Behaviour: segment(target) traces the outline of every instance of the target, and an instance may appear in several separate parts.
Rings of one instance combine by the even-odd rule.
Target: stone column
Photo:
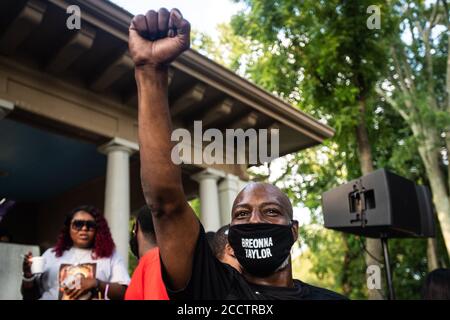
[[[138,150],[138,145],[123,139],[115,138],[98,149],[107,156],[107,165],[104,212],[105,217],[108,222],[117,251],[124,260],[128,268],[129,225],[130,213],[130,189],[129,166],[129,159],[131,154]]]
[[[231,174],[227,174],[224,179],[220,182],[219,187],[219,200],[220,206],[221,224],[222,226],[231,223],[231,211],[233,203],[237,195],[241,189],[240,186],[240,179],[236,176]]]
[[[193,179],[199,183],[201,214],[201,221],[203,225],[206,232],[211,231],[217,231],[221,226],[220,211],[219,207],[218,188],[217,183],[219,179],[226,175],[222,172],[217,170],[211,169],[207,169],[192,176]]]

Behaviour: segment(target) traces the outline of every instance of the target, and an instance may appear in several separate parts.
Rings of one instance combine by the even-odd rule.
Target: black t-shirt
[[[194,255],[192,274],[186,289],[174,292],[167,285],[167,280],[165,279],[167,290],[171,300],[276,300],[340,300],[346,298],[334,292],[307,284],[299,280],[294,280],[294,288],[264,286],[248,283],[242,275],[233,268],[227,264],[221,263],[214,255],[206,239],[204,228],[200,225],[200,230]],[[162,278],[166,278],[164,270]]]

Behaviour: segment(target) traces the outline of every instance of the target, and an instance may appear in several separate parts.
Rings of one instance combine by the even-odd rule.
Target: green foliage
[[[345,295],[351,299],[363,299],[368,295],[364,285],[365,281],[365,263],[361,248],[361,240],[354,236],[339,233],[325,229],[320,225],[316,224],[312,224],[301,228],[299,234],[302,241],[309,249],[309,256],[312,266],[309,270],[316,275],[316,279],[310,280],[313,285],[324,286],[330,289]]]
[[[190,201],[189,202],[190,205],[194,211],[197,217],[200,218],[200,202],[199,198],[196,198]]]
[[[389,241],[389,249],[393,264],[393,278],[397,299],[420,299],[420,291],[424,278],[428,272],[426,249],[427,250],[427,239],[394,239]]]
[[[417,151],[417,142],[404,119],[374,92],[375,84],[385,77],[392,59],[390,48],[393,40],[405,31],[398,5],[390,6],[388,1],[363,0],[359,1],[319,0],[294,1],[234,0],[245,4],[246,8],[231,19],[231,28],[223,25],[221,29],[221,38],[217,41],[200,37],[195,49],[207,51],[209,56],[300,109],[305,111],[336,129],[336,136],[322,145],[285,157],[281,176],[276,177],[254,170],[250,172],[254,179],[275,182],[290,198],[295,206],[301,205],[309,209],[311,222],[300,228],[300,238],[304,247],[303,254],[294,263],[294,272],[305,277],[314,284],[328,287],[355,299],[361,299],[367,296],[363,242],[363,238],[322,229],[321,196],[323,192],[361,175],[355,131],[360,120],[359,103],[364,102],[366,107],[366,122],[375,168],[385,168],[422,184],[428,184],[423,164]],[[422,280],[427,271],[426,241],[422,239],[399,239],[390,242],[397,296],[405,299],[418,298]],[[449,127],[448,113],[431,111],[426,91],[426,81],[421,81],[417,91],[423,93],[416,106],[425,124]],[[381,30],[368,30],[366,8],[371,5],[380,5],[382,14]],[[434,60],[434,70],[445,70],[446,36],[435,45],[439,58]],[[436,98],[439,104],[445,100],[440,98],[445,94],[443,77],[432,80],[437,92]],[[416,76],[426,78],[420,72],[426,64],[423,58],[410,60]],[[424,45],[413,41],[410,50],[419,56]],[[419,19],[416,11],[409,19]],[[423,7],[423,1],[419,1],[418,10]],[[308,268],[308,274],[302,272],[302,268]]]
[[[393,9],[397,18],[396,31],[390,47],[391,56],[389,60],[390,65],[390,71],[383,80],[393,85],[393,89],[389,93],[393,101],[397,103],[397,108],[409,117],[408,124],[423,127],[432,126],[438,134],[448,131],[450,127],[450,114],[448,109],[447,82],[446,78],[448,51],[448,27],[450,23],[448,16],[448,6],[441,5],[446,1],[406,1],[400,0],[394,2]],[[437,137],[440,141],[444,145],[444,137]],[[418,144],[423,138],[418,136]]]
[[[290,172],[279,184],[294,202],[301,203],[311,209],[312,221],[321,223],[320,205],[321,194],[345,181],[361,175],[355,138],[355,129],[359,121],[359,102],[364,101],[366,105],[366,125],[369,131],[375,167],[385,167],[417,180],[423,177],[423,169],[415,147],[411,140],[411,133],[400,116],[394,112],[373,94],[374,86],[386,69],[389,53],[388,46],[393,26],[397,21],[384,1],[290,1],[270,2],[262,0],[246,0],[248,8],[236,16],[231,23],[237,35],[258,41],[263,50],[247,68],[247,76],[255,82],[304,110],[321,118],[337,130],[335,137],[324,145],[295,155],[286,165]],[[301,236],[311,252],[313,264],[312,270],[321,280],[327,275],[336,275],[333,288],[353,298],[363,298],[367,293],[365,287],[365,267],[362,248],[362,239],[315,228],[311,231],[307,226],[302,229]],[[426,269],[426,246],[411,246],[409,242],[398,241],[394,248],[414,252],[410,261],[401,254],[392,254],[398,266],[395,270],[399,285],[400,296],[417,297],[417,285]],[[382,30],[369,30],[366,26],[366,8],[370,5],[379,5],[383,9]]]

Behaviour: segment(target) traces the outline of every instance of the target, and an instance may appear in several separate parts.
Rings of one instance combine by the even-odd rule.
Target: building
[[[43,249],[53,245],[63,221],[64,214],[80,204],[92,204],[104,210],[119,252],[126,257],[128,250],[128,223],[130,215],[144,204],[140,182],[137,131],[137,101],[133,64],[127,52],[128,29],[132,15],[108,1],[94,0],[5,0],[0,2],[0,134],[2,141],[0,152],[0,197],[17,201],[15,206],[1,222],[13,234],[13,242],[38,245]],[[204,128],[257,128],[278,128],[280,133],[280,156],[316,145],[334,134],[332,129],[196,52],[190,49],[171,65],[169,96],[172,117],[175,127],[191,129],[193,121],[201,120]],[[231,202],[247,179],[247,164],[204,165],[183,165],[183,180],[188,198],[200,197],[202,214],[201,219],[207,230],[213,230],[229,222]],[[69,30],[66,25],[67,6],[77,4],[81,10],[81,29]]]

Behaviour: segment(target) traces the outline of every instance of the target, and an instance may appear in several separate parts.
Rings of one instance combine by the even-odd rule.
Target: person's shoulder
[[[108,259],[112,261],[113,262],[124,262],[124,257],[116,250],[118,249],[114,249],[111,255],[112,256],[106,257],[103,259]]]
[[[139,264],[147,265],[151,265],[157,263],[159,263],[160,259],[159,249],[160,248],[156,247],[152,249],[151,249],[145,253],[146,254],[139,259]]]
[[[159,259],[160,255],[159,247],[155,247],[147,251],[141,259],[149,260],[158,259]]]
[[[56,256],[55,248],[53,246],[52,248],[48,248],[47,251],[46,249],[42,255],[44,258],[49,259],[54,259],[58,258]]]
[[[305,294],[304,298],[306,299],[315,300],[349,300],[348,298],[336,292],[309,284],[296,279],[294,281],[305,289]]]

